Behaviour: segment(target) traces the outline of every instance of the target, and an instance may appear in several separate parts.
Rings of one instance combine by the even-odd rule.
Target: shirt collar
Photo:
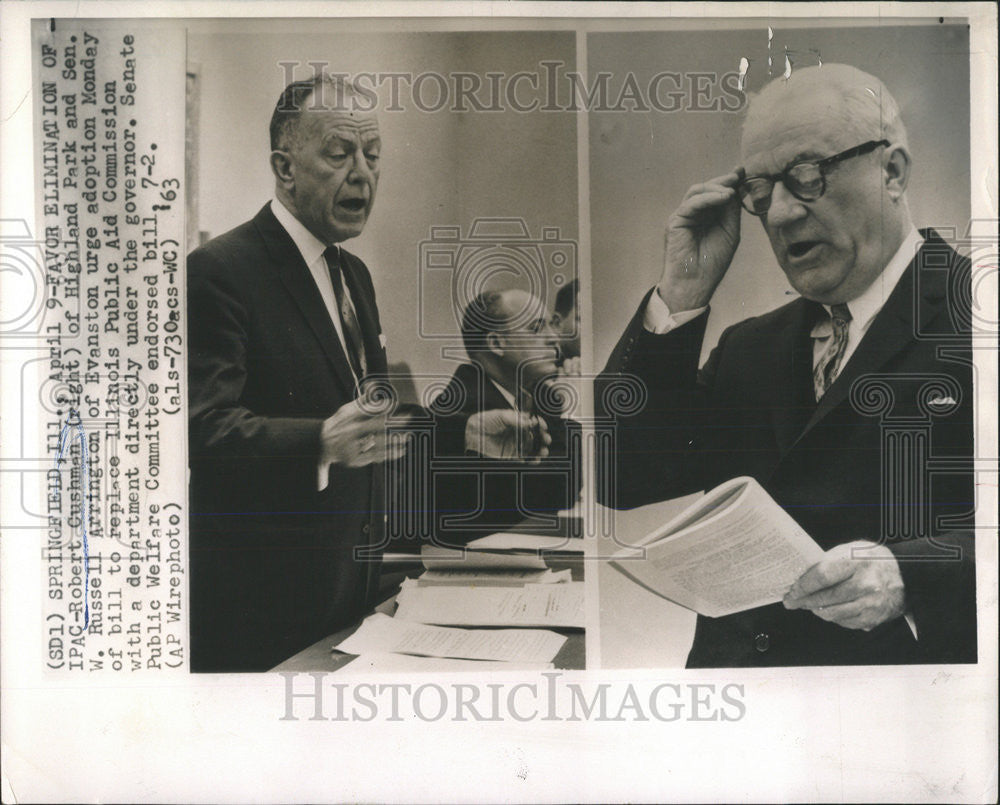
[[[885,303],[916,254],[924,239],[914,226],[909,232],[882,272],[866,290],[856,298],[848,302],[852,325],[860,328],[860,332],[864,332]],[[832,331],[829,315],[816,324],[811,334],[815,338],[828,337]],[[824,309],[831,315],[831,306],[824,304]]]
[[[298,249],[308,267],[312,266],[318,258],[322,256],[327,248],[325,244],[317,238],[295,217],[279,199],[273,198],[271,202],[271,210],[279,222],[288,233]]]

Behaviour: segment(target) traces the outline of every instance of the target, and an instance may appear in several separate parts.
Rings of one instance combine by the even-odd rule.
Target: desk
[[[348,637],[360,627],[360,621],[348,627],[320,640],[286,660],[271,670],[277,672],[307,672],[318,671],[335,672],[347,666],[356,658],[352,655],[331,652],[332,647]],[[586,664],[585,631],[578,629],[556,629],[551,630],[568,638],[553,661],[556,669],[584,669]],[[382,588],[390,595],[372,611],[393,615],[396,607],[395,596],[403,579],[408,576],[416,577],[423,569],[418,556],[414,555],[412,564],[404,568],[398,564],[396,569],[382,572]],[[582,581],[584,577],[584,560],[582,556],[567,557],[562,555],[557,558],[546,559],[546,564],[554,570],[570,568],[572,581]],[[511,663],[511,669],[517,669],[517,663]]]

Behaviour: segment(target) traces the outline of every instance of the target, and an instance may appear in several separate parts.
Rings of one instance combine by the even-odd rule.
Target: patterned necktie
[[[340,315],[347,356],[353,370],[358,380],[364,377],[367,369],[361,328],[349,299],[345,293],[343,276],[338,246],[330,246],[325,250],[324,255],[332,282],[335,296]]]
[[[852,319],[848,306],[844,302],[831,306],[832,334],[813,371],[814,388],[817,401],[821,399],[837,376],[847,346],[849,326]]]

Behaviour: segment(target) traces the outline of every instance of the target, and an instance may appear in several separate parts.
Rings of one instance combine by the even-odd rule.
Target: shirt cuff
[[[672,313],[669,308],[656,289],[654,289],[648,300],[644,313],[643,324],[646,330],[655,334],[665,334],[697,317],[707,310],[706,306],[687,311]]]

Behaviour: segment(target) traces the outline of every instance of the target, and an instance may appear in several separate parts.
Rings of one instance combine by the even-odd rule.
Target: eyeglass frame
[[[826,192],[826,169],[834,164],[875,151],[878,147],[887,147],[891,145],[890,141],[882,139],[877,141],[872,140],[821,160],[804,160],[793,163],[777,174],[759,175],[744,178],[736,187],[740,200],[741,207],[755,217],[763,217],[770,209],[774,186],[780,180],[791,195],[800,201],[809,202],[819,200]],[[804,197],[798,193],[786,182],[789,172],[802,165],[813,165],[819,170],[820,180],[819,193],[812,197]],[[751,197],[749,193],[745,194],[740,190],[754,180],[770,180],[771,187],[767,197],[767,207],[761,212],[748,208],[744,202]]]

